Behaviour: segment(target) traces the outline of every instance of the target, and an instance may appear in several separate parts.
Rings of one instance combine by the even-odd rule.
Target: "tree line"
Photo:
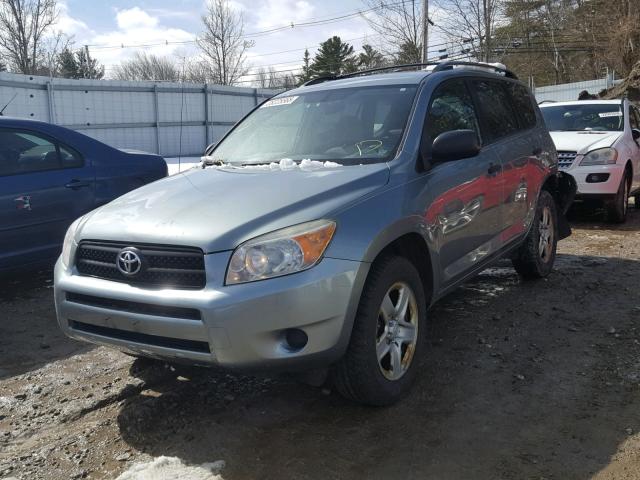
[[[521,77],[536,85],[541,85],[599,78],[609,71],[626,77],[640,58],[640,0],[432,0],[430,14],[430,60],[472,60],[505,63]],[[322,42],[313,56],[306,49],[299,68],[251,67],[246,55],[256,42],[246,39],[243,13],[233,9],[229,0],[208,0],[201,19],[202,29],[196,40],[197,54],[180,59],[174,57],[153,55],[141,50],[114,67],[109,76],[116,79],[133,80],[183,81],[229,85],[247,84],[267,88],[289,88],[316,77],[341,74],[385,66],[420,62],[422,49],[421,0],[362,0],[361,15],[373,32],[370,41],[357,52],[353,47],[335,35]],[[60,12],[55,0],[0,0],[0,70],[75,78],[104,78],[106,69],[90,56],[89,49],[75,47],[73,39],[54,29]]]

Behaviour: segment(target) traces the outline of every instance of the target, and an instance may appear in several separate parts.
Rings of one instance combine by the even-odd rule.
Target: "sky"
[[[88,45],[91,56],[96,58],[105,66],[107,78],[116,64],[142,50],[152,54],[172,57],[178,60],[197,54],[197,47],[191,43],[132,48],[122,48],[121,46],[153,44],[168,42],[191,42],[202,29],[201,15],[205,12],[205,0],[112,0],[106,1],[64,0],[59,2],[60,16],[55,29],[72,36],[76,47]],[[256,43],[248,52],[248,61],[253,69],[272,66],[279,71],[300,68],[305,47],[312,55],[319,43],[334,35],[353,45],[357,52],[363,44],[369,43],[375,46],[380,43],[380,39],[361,16],[357,15],[338,22],[310,27],[295,27],[268,34],[249,37]],[[300,22],[330,18],[355,12],[367,8],[361,0],[230,0],[232,7],[243,13],[246,35]]]

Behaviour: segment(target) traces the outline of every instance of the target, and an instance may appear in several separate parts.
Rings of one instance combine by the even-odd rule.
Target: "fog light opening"
[[[586,182],[589,183],[600,183],[605,182],[609,179],[610,175],[609,173],[591,173],[593,174],[589,174],[586,178]]]
[[[308,341],[308,337],[306,333],[300,329],[292,328],[284,331],[285,346],[289,351],[296,352],[300,350],[305,347]]]

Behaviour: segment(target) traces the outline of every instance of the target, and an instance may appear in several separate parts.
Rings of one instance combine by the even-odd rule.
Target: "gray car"
[[[556,151],[531,93],[510,72],[496,66],[448,62],[417,71],[369,72],[315,80],[262,103],[205,153],[201,167],[142,187],[78,219],[69,230],[55,272],[55,302],[60,327],[73,338],[114,347],[135,355],[225,368],[324,372],[343,395],[366,404],[383,405],[399,400],[414,380],[424,353],[429,305],[501,257],[510,256],[517,271],[526,278],[544,277],[552,271],[558,241],[571,233],[564,214],[576,190],[571,177],[558,172]]]

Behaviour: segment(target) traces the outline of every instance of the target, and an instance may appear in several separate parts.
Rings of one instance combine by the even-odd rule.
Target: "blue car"
[[[30,120],[0,117],[0,274],[20,268],[51,264],[60,253],[66,229],[78,217],[134,189],[167,175],[167,164],[160,155],[118,150],[77,132],[56,125]]]

